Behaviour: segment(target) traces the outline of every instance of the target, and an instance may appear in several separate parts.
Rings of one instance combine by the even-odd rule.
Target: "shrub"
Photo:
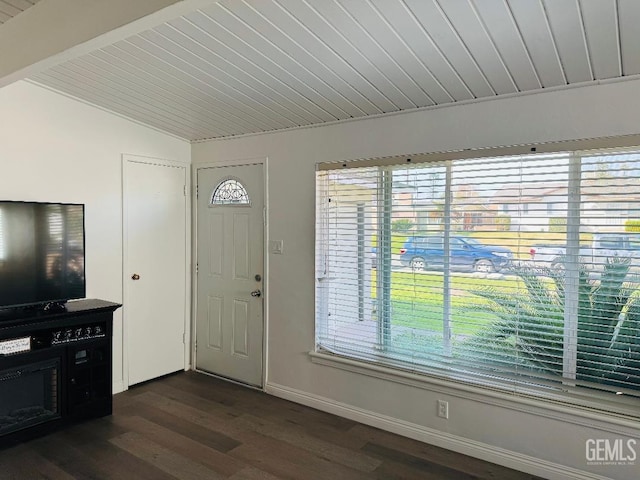
[[[517,294],[505,293],[488,286],[471,292],[489,301],[484,307],[497,316],[499,320],[469,339],[467,349],[471,352],[491,352],[496,361],[516,363],[519,367],[528,368],[558,376],[562,376],[563,364],[557,361],[563,350],[565,297],[564,276],[556,272],[547,271],[545,275],[553,280],[544,280],[539,271],[524,266],[514,268],[513,273],[519,276],[527,289]],[[625,282],[630,266],[629,259],[612,258],[607,261],[599,283],[592,286],[585,270],[581,269],[579,277],[579,297],[577,335],[577,379],[640,390],[640,299]]]
[[[509,231],[511,227],[511,216],[507,215],[498,215],[494,218],[494,222],[496,226],[496,230],[501,231]]]
[[[563,233],[566,232],[566,228],[567,222],[566,217],[553,217],[549,219],[549,232],[559,232]]]
[[[625,231],[628,232],[633,232],[635,233],[640,232],[640,220],[638,219],[630,219],[625,222]]]

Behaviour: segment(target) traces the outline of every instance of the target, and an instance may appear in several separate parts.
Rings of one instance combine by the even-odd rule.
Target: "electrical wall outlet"
[[[437,415],[442,418],[447,419],[449,418],[449,410],[448,401],[438,400],[437,403]]]

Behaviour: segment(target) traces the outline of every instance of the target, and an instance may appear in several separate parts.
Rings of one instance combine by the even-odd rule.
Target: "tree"
[[[397,219],[392,222],[392,224],[391,228],[393,232],[399,232],[404,233],[410,230],[414,227],[414,222],[408,219]]]

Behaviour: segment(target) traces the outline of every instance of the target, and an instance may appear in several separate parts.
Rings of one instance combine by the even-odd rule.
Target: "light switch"
[[[270,252],[273,254],[282,254],[283,252],[283,240],[271,240],[270,243]]]

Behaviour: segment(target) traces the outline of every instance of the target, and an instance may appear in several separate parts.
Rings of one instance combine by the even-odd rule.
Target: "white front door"
[[[262,299],[263,275],[264,188],[262,164],[237,166],[202,168],[197,172],[197,259],[196,368],[252,385],[262,386],[263,376],[263,303]]]
[[[186,167],[125,155],[123,171],[124,177],[125,269],[124,329],[126,333],[126,347],[129,386],[185,368],[185,348],[184,341],[186,306],[187,254]]]

